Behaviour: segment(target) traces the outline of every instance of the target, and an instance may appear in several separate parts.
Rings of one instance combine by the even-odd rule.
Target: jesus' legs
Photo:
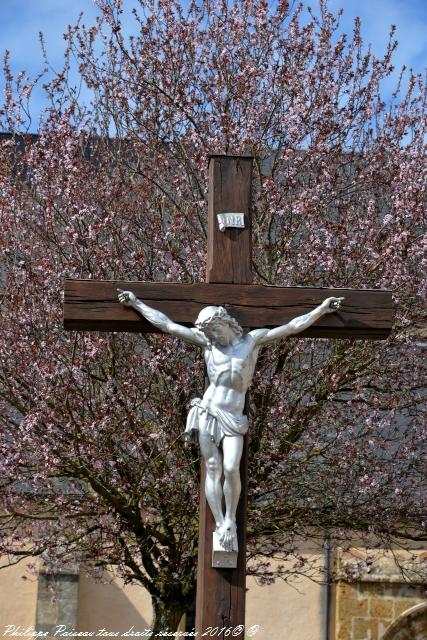
[[[224,517],[222,507],[222,495],[223,495],[221,483],[222,469],[222,456],[221,452],[211,438],[209,434],[200,429],[199,434],[199,441],[200,449],[206,465],[205,495],[210,508],[214,517],[217,531],[224,525]]]
[[[233,542],[237,548],[236,513],[241,491],[240,468],[240,464],[243,448],[243,436],[224,436],[222,441],[223,455],[224,483],[223,490],[225,499],[226,509],[224,523],[221,530],[221,544],[228,550],[233,550]]]

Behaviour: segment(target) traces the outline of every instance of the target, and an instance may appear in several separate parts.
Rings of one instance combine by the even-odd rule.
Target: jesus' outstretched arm
[[[308,328],[324,315],[335,312],[340,309],[343,298],[330,297],[324,300],[324,302],[312,311],[308,313],[293,319],[289,323],[270,329],[257,329],[250,332],[250,335],[254,338],[257,345],[262,345],[279,340],[285,337],[295,335],[303,331]]]
[[[163,313],[147,305],[137,298],[133,292],[129,291],[125,291],[118,289],[118,296],[119,300],[123,305],[132,307],[144,317],[152,324],[164,332],[175,336],[191,344],[202,347],[206,346],[209,342],[201,331],[195,328],[189,328],[174,322],[167,316]]]

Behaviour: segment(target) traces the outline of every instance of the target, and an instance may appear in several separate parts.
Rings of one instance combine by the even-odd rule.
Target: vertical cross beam
[[[207,271],[206,282],[212,283],[252,284],[252,265],[251,218],[250,211],[251,199],[252,157],[226,156],[211,156],[209,165],[208,240]],[[245,229],[229,228],[224,231],[220,231],[216,215],[223,213],[244,213]]]
[[[250,284],[252,280],[251,267],[251,224],[250,209],[251,197],[252,157],[228,156],[215,156],[210,156],[209,173],[209,198],[207,283],[220,283]],[[247,501],[247,437],[246,435],[240,468],[242,487],[237,513],[238,548],[239,546],[237,569],[216,569],[212,567],[212,540],[215,527],[214,519],[206,501],[204,490],[206,465],[202,464],[200,506],[196,614],[196,630],[200,637],[207,628],[235,628],[242,624],[242,633],[232,636],[244,639],[246,572],[246,523]],[[230,228],[220,231],[217,216],[221,213],[243,213],[245,224],[244,229]],[[220,633],[217,638],[227,637]],[[221,306],[221,299],[215,302]]]

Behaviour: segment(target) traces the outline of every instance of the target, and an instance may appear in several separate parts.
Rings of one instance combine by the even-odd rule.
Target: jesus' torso
[[[204,353],[208,376],[210,384],[204,395],[204,400],[213,404],[219,408],[240,416],[243,411],[245,400],[245,395],[253,376],[259,350],[250,334],[248,334],[231,345],[223,346],[217,343],[208,348],[205,348]]]

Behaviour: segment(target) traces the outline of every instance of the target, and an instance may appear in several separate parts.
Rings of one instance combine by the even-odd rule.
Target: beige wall
[[[282,638],[286,640],[322,640],[322,631],[323,587],[306,578],[292,582],[292,586],[279,581],[272,585],[261,587],[256,584],[253,578],[248,578],[247,583],[248,588],[246,610],[246,629],[254,625],[260,625],[260,631],[254,636],[254,640],[278,640]]]
[[[10,567],[5,567],[6,562],[3,560],[0,564],[1,568],[0,573],[0,637],[2,637],[4,631],[4,627],[11,624],[20,625],[23,627],[34,626],[36,610],[37,590],[37,578],[28,572],[25,560],[18,564]]]
[[[288,585],[281,581],[269,586],[259,586],[253,578],[248,578],[246,627],[259,625],[260,629],[253,637],[257,640],[267,640],[284,637],[288,640],[322,640],[322,587],[308,579],[300,579]],[[95,583],[88,577],[80,576],[78,630],[92,631],[104,627],[113,631],[126,631],[134,625],[136,631],[149,628],[151,617],[151,604],[149,594],[139,586],[124,586],[121,580],[114,580],[106,584]]]
[[[419,584],[411,587],[403,582],[401,574],[397,572],[389,556],[384,556],[382,561],[368,566],[366,575],[362,575],[356,583],[350,584],[343,578],[333,590],[330,640],[381,640],[385,631],[406,611],[418,603],[425,602],[425,582],[421,579]],[[260,587],[253,578],[248,578],[246,628],[258,626],[259,630],[253,637],[257,640],[275,640],[281,638],[288,640],[323,640],[323,603],[324,587],[308,579],[300,578],[289,585],[279,581],[272,585]],[[102,628],[122,633],[133,627],[135,631],[143,631],[149,628],[151,617],[151,601],[148,593],[139,586],[126,585],[119,579],[108,579],[103,583],[95,582],[81,570],[78,591],[78,602],[76,627],[78,631],[97,631]],[[37,601],[37,580],[26,569],[24,563],[0,570],[0,639],[3,635],[5,625],[14,624],[24,629],[35,625]],[[361,561],[365,552],[356,552],[356,561]],[[347,561],[345,557],[340,557],[339,562]]]
[[[311,580],[302,577],[292,581],[292,586],[278,580],[274,585],[262,586],[258,585],[255,579],[250,577],[247,581],[246,624],[247,629],[255,625],[259,626],[259,630],[253,637],[257,640],[270,640],[283,637],[287,640],[322,640],[322,609],[323,587]],[[104,626],[112,630],[125,631],[135,624],[135,630],[142,630],[149,627],[151,616],[151,606],[149,594],[138,586],[124,586],[120,580],[114,580],[110,584],[102,585],[94,583],[89,578],[81,578],[79,598],[79,629],[90,630]],[[309,561],[315,560],[321,563],[321,557],[308,556]]]
[[[140,586],[124,585],[122,580],[118,579],[110,580],[104,584],[96,583],[82,572],[80,576],[78,610],[78,630],[85,631],[96,631],[100,628],[104,627],[108,630],[124,632],[134,626],[136,630],[143,630],[149,628],[151,620],[151,601],[148,592]]]
[[[263,587],[259,586],[253,578],[248,578],[246,627],[259,625],[260,629],[253,637],[257,640],[269,640],[284,637],[288,640],[322,640],[322,587],[308,579],[299,579],[290,586],[282,582]],[[88,631],[97,630],[102,627],[114,631],[126,631],[134,625],[136,631],[149,628],[151,617],[151,604],[149,594],[139,586],[124,586],[121,580],[114,580],[106,584],[95,583],[88,577],[80,576],[78,629]]]
[[[247,609],[246,626],[259,625],[259,630],[253,637],[257,640],[269,640],[286,636],[286,640],[321,640],[322,618],[322,587],[307,579],[299,579],[290,586],[280,581],[275,584],[263,587],[259,586],[253,578],[248,578]],[[135,630],[141,631],[149,628],[151,617],[151,603],[149,594],[139,586],[126,585],[119,579],[109,579],[107,575],[105,583],[95,582],[81,570],[78,594],[77,631],[97,631],[102,628],[113,631],[125,632],[134,626]],[[4,625],[11,624],[34,628],[36,617],[37,593],[37,579],[27,574],[30,579],[24,580],[20,577],[26,573],[23,564],[0,571],[0,638],[3,634]]]

